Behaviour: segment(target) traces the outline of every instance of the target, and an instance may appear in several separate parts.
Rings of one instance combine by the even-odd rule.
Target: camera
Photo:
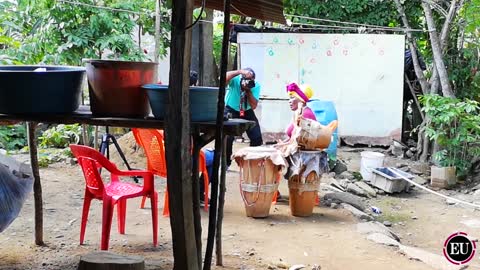
[[[244,77],[241,80],[241,85],[244,85],[250,89],[254,88],[255,86],[255,81],[252,79],[248,79]]]

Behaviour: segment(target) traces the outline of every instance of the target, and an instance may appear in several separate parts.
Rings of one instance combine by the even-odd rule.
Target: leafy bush
[[[454,98],[443,97],[438,95],[427,95],[419,97],[423,106],[423,110],[429,119],[426,127],[425,134],[431,141],[436,141],[442,149],[436,153],[433,158],[442,166],[456,166],[459,177],[467,174],[472,162],[474,158],[480,155],[480,107],[477,101],[466,99],[462,100]]]
[[[0,126],[0,147],[6,150],[17,150],[22,148],[27,145],[27,135],[26,128],[24,124],[19,124],[17,125],[12,125]]]
[[[61,124],[45,131],[39,139],[40,143],[40,147],[45,147],[63,148],[68,147],[68,145],[72,143],[77,144],[80,140],[81,131],[81,127],[79,124],[67,125]]]

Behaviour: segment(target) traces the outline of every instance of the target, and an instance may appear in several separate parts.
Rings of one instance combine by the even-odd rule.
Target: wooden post
[[[226,76],[228,60],[228,49],[230,18],[230,0],[224,0],[224,24],[222,46],[221,62],[220,81],[217,110],[215,141],[215,147],[213,167],[213,173],[211,183],[211,198],[209,214],[208,236],[203,270],[211,270],[211,265],[215,236],[217,212],[218,186],[218,171],[220,163],[220,156],[222,152],[224,134],[223,136],[223,130],[224,122],[223,122],[225,102],[224,103],[226,83]],[[226,168],[222,168],[224,171]]]
[[[200,142],[201,139],[199,134],[198,127],[194,127],[193,138],[192,172],[192,187],[193,197],[192,195],[193,203],[193,214],[195,230],[195,237],[197,250],[197,254],[199,266],[200,270],[202,267],[202,229],[201,225],[200,204],[200,192],[199,185],[204,184],[199,182],[199,156],[202,146]]]
[[[422,107],[421,107],[418,99],[415,92],[413,87],[411,83],[406,74],[404,74],[404,79],[407,84],[412,95],[415,103],[420,113],[422,120],[422,122],[425,118],[425,117],[422,111]]]
[[[228,137],[224,136],[223,141],[222,155],[221,162],[221,166],[220,187],[218,213],[217,225],[216,238],[216,266],[223,266],[222,238],[222,228],[224,209],[225,200],[226,186],[226,169],[227,165],[226,148],[227,138]]]
[[[44,245],[43,238],[43,205],[42,194],[41,181],[39,172],[39,168],[37,152],[37,146],[35,132],[36,127],[37,123],[33,122],[27,122],[28,143],[29,147],[31,165],[34,182],[33,191],[34,189],[34,206],[35,212],[34,216],[35,222],[35,245]]]
[[[172,235],[174,262],[174,270],[198,270],[200,264],[198,260],[194,221],[192,193],[192,175],[190,118],[189,97],[189,76],[191,45],[191,29],[185,30],[192,22],[193,0],[178,0],[172,2],[172,28],[171,37],[169,87],[168,91],[165,136],[167,171],[167,180],[169,192],[170,220]]]

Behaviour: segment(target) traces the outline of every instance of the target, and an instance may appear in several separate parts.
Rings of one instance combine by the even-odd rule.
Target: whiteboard
[[[288,99],[284,88],[291,81],[310,84],[315,91],[314,98],[334,101],[339,118],[339,136],[389,137],[398,136],[402,123],[404,48],[405,40],[403,35],[338,34],[259,33],[238,33],[240,68],[251,67],[256,71],[256,79],[262,86],[261,93],[262,103],[272,99]],[[268,130],[272,132],[272,121],[278,123],[278,132],[282,132],[286,124],[284,119],[275,119],[275,114],[263,112],[260,121],[269,124]],[[285,104],[285,111],[289,111],[288,105]],[[267,109],[272,106],[262,106]]]

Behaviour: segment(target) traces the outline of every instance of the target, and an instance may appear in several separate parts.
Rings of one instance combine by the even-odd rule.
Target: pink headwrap
[[[296,83],[293,82],[286,86],[286,90],[288,94],[292,94],[297,97],[303,100],[304,102],[308,102],[309,99]]]

